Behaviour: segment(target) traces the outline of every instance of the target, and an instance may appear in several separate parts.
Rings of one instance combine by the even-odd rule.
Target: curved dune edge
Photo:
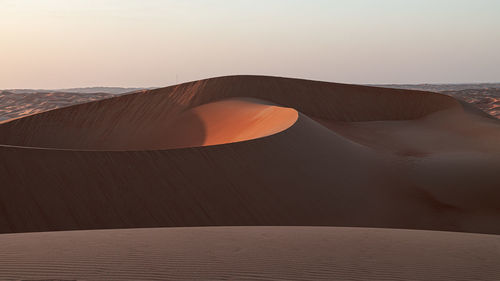
[[[6,280],[52,279],[73,280],[220,280],[224,279],[291,280],[494,280],[500,279],[500,236],[446,232],[385,229],[328,227],[206,227],[202,228],[157,228],[6,234],[0,236],[0,276]]]
[[[230,98],[201,105],[179,113],[170,120],[165,120],[169,125],[162,131],[158,130],[154,135],[156,139],[152,139],[146,134],[141,142],[142,151],[153,150],[168,150],[172,149],[219,145],[252,140],[273,135],[289,128],[296,122],[299,117],[298,112],[294,109],[274,105],[266,101],[250,98]],[[85,151],[102,151],[102,150],[70,148],[60,150]],[[59,148],[45,147],[24,147],[28,148],[50,149],[57,150]],[[132,149],[119,150],[107,149],[107,151],[134,151],[133,146]],[[23,147],[14,145],[1,145],[0,146],[13,147]],[[163,138],[158,144],[157,138]]]
[[[172,120],[172,124],[169,129],[170,133],[167,140],[163,145],[156,147],[153,144],[151,148],[156,148],[161,150],[177,148],[218,145],[246,141],[260,138],[276,134],[285,130],[292,126],[296,122],[299,117],[297,111],[291,108],[280,107],[261,100],[248,98],[231,98],[205,104],[195,107],[184,112]],[[204,135],[202,141],[196,138],[201,133]],[[202,126],[196,125],[201,122]]]

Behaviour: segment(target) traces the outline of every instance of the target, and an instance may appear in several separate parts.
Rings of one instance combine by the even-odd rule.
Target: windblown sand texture
[[[3,280],[107,280],[309,280],[424,280],[428,281],[437,280],[500,280],[499,254],[500,236],[494,235],[408,230],[324,227],[196,227],[192,228],[158,228],[51,232],[12,234],[3,234],[0,246],[0,274]]]

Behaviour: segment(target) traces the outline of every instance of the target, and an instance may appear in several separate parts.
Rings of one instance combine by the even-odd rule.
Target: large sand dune
[[[429,231],[325,227],[207,227],[203,228],[161,228],[118,230],[103,230],[10,234],[2,235],[0,246],[0,275],[3,280],[343,280],[493,280],[500,280],[500,237],[496,235],[473,234]]]
[[[500,122],[471,109],[451,97],[433,93],[257,76],[235,76],[209,79],[72,106],[14,120],[0,125],[0,179],[0,233],[84,229],[174,226],[291,225],[359,226],[426,229],[490,233],[500,233],[500,188],[500,147]]]

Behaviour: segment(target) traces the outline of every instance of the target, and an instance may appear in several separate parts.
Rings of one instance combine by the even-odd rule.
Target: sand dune
[[[355,228],[317,227],[210,227],[205,228],[167,228],[30,233],[1,236],[0,251],[0,274],[3,280],[151,280],[452,280],[500,280],[500,236],[489,235],[441,232]]]
[[[116,97],[111,99],[78,105],[23,118],[3,125],[0,129],[0,143],[21,146],[75,149],[108,150],[150,150],[149,144],[144,144],[140,141],[155,136],[158,132],[167,131],[168,127],[179,114],[188,109],[211,102],[229,98],[252,98],[273,103],[282,106],[296,109],[308,116],[326,118],[334,120],[347,121],[401,120],[418,118],[439,110],[458,105],[457,101],[447,96],[421,92],[369,87],[280,78],[251,76],[233,76],[198,81],[170,87]]]
[[[0,193],[0,232],[11,232],[134,227],[258,225],[353,226],[429,229],[489,233],[500,233],[500,191],[497,187],[500,179],[499,122],[467,108],[451,97],[433,93],[260,76],[231,76],[204,80],[72,106],[14,120],[0,125],[0,177],[3,181]]]
[[[202,129],[204,133],[203,143],[198,145],[212,145],[228,143],[254,139],[275,134],[288,128],[294,124],[298,118],[298,114],[296,110],[277,106],[273,106],[261,101],[253,99],[248,99],[234,98],[205,104],[184,112],[172,122],[176,128],[170,129],[172,135],[180,136],[182,140],[189,140],[191,135],[197,132],[185,133],[186,129],[190,131],[199,130],[195,125],[191,125],[194,119],[202,122]],[[166,148],[179,147],[185,147],[182,142],[175,146],[170,146]]]

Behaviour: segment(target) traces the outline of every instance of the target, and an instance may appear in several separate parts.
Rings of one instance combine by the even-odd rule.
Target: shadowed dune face
[[[78,149],[89,150],[159,150],[186,147],[193,147],[228,143],[253,139],[275,134],[292,126],[298,118],[298,114],[296,110],[273,105],[256,99],[233,98],[209,103],[189,109],[185,109],[181,106],[173,106],[168,113],[155,116],[156,112],[152,112],[147,116],[143,116],[140,120],[150,120],[142,122],[124,122],[119,120],[111,125],[104,123],[79,124],[75,121],[53,123],[48,126],[43,126],[37,130],[37,134],[31,134],[29,140],[22,135],[16,135],[21,142],[12,144],[21,146],[27,142],[41,148]]]
[[[30,122],[23,122],[24,118],[5,123],[7,132],[1,135],[8,138],[3,143],[18,146],[27,146],[44,148],[92,150],[149,150],[181,146],[198,146],[203,144],[205,137],[204,124],[196,114],[191,114],[191,118],[186,118],[186,124],[178,124],[173,121],[188,108],[169,100],[165,100],[161,105],[143,105],[138,108],[130,101],[119,102],[113,98],[109,100],[102,100],[97,103],[91,103],[74,106],[54,111],[50,111],[40,115],[29,116]],[[104,108],[99,107],[99,103],[103,103]]]
[[[416,120],[385,120],[373,122],[342,122],[316,118],[315,120],[334,131],[353,141],[380,151],[392,153],[396,155],[422,157],[440,153],[470,152],[489,153],[500,153],[500,122],[490,118],[482,112],[468,112],[459,107],[455,107],[431,114]]]
[[[239,76],[208,79],[64,108],[11,121],[0,125],[0,178],[4,179],[0,192],[0,232],[169,226],[248,225],[316,225],[389,227],[500,233],[499,189],[495,187],[500,180],[499,122],[465,108],[454,99],[440,94],[269,77]]]

